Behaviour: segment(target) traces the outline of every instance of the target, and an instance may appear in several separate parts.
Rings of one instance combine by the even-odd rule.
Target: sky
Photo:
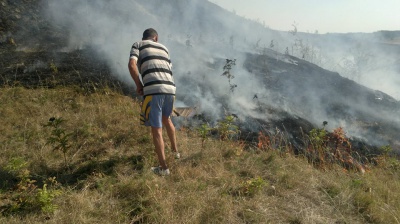
[[[308,32],[313,33],[317,31],[321,34],[328,33],[338,33],[361,32],[369,33],[381,30],[400,30],[400,0],[244,0],[208,0],[238,15],[253,20],[257,20],[272,29],[284,31],[293,30],[294,24],[300,32]]]

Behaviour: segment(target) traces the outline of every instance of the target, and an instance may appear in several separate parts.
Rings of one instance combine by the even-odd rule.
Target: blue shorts
[[[162,126],[162,116],[169,117],[171,114],[173,110],[173,106],[175,97],[174,95],[149,95],[144,97],[141,110],[140,119],[142,125],[161,128]]]

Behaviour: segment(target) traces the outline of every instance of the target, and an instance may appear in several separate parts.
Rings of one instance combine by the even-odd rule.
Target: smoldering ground
[[[377,85],[367,85],[367,82],[376,83],[376,79],[361,77],[371,72],[358,69],[355,74],[360,77],[352,77],[351,67],[340,70],[340,61],[348,56],[352,66],[358,66],[355,56],[348,53],[352,46],[339,37],[331,41],[315,41],[321,36],[288,33],[271,30],[264,25],[236,16],[205,0],[186,1],[182,0],[167,1],[155,0],[144,1],[134,0],[123,0],[115,2],[104,0],[70,1],[53,1],[48,3],[47,16],[51,22],[58,26],[64,27],[69,38],[69,49],[79,49],[91,46],[97,54],[106,59],[108,65],[119,79],[133,87],[133,83],[129,75],[127,67],[129,52],[133,42],[140,40],[144,29],[152,27],[159,31],[160,41],[170,49],[177,90],[177,106],[197,106],[212,119],[216,120],[222,118],[226,111],[237,114],[242,121],[251,118],[265,120],[280,120],[280,113],[270,113],[265,108],[273,108],[308,120],[317,126],[325,120],[329,121],[329,130],[342,125],[349,135],[359,137],[373,143],[385,144],[398,137],[395,133],[399,128],[399,102],[385,92],[394,93],[393,89],[397,84],[398,71],[389,71],[381,90]],[[373,128],[365,129],[376,124],[390,124],[390,134],[378,133],[387,137],[375,138]],[[236,59],[236,64],[229,72],[235,77],[230,80],[222,75],[226,59]],[[386,54],[382,48],[371,48],[376,56],[385,55],[395,61],[399,56]],[[347,72],[345,79],[342,74],[323,70],[320,66],[333,70]],[[376,92],[371,87],[383,93],[384,98],[376,99]],[[381,70],[374,69],[371,73],[376,73]],[[337,50],[329,54],[332,47]],[[358,82],[371,88],[362,87]],[[386,71],[392,67],[385,66]]]

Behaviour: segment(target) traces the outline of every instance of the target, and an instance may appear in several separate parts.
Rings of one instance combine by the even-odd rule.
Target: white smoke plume
[[[70,1],[54,1],[49,3],[48,15],[55,24],[66,28],[69,36],[69,46],[70,50],[80,49],[89,46],[94,46],[99,54],[106,58],[114,74],[118,76],[120,80],[133,85],[127,67],[129,53],[133,42],[140,40],[143,31],[147,28],[151,27],[156,29],[160,36],[158,40],[169,48],[173,64],[174,74],[178,89],[178,105],[191,104],[187,106],[200,105],[205,110],[216,116],[221,113],[223,107],[237,103],[229,101],[242,101],[241,105],[247,109],[250,105],[243,105],[246,101],[241,99],[245,97],[250,98],[262,89],[258,80],[242,68],[243,56],[242,52],[250,50],[255,51],[249,46],[256,43],[256,38],[262,36],[261,32],[256,35],[245,35],[247,29],[250,33],[251,28],[244,29],[244,26],[235,25],[235,21],[227,21],[224,15],[211,15],[213,10],[220,10],[217,6],[201,0],[191,1],[182,0],[170,1],[156,1],[122,0],[115,2],[104,0],[74,0]],[[229,58],[237,60],[238,64],[230,71],[236,77],[231,81],[238,86],[231,92],[227,77],[221,76],[224,61]],[[224,106],[215,99],[222,97],[227,99]]]

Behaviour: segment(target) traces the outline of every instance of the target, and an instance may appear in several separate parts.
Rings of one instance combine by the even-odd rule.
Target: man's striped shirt
[[[172,66],[168,50],[165,46],[159,43],[155,42],[151,40],[144,40],[133,44],[130,54],[130,58],[137,60],[137,65],[143,81],[144,89],[144,96],[149,95],[166,94],[175,95],[176,88],[174,82],[173,75],[171,70]]]

